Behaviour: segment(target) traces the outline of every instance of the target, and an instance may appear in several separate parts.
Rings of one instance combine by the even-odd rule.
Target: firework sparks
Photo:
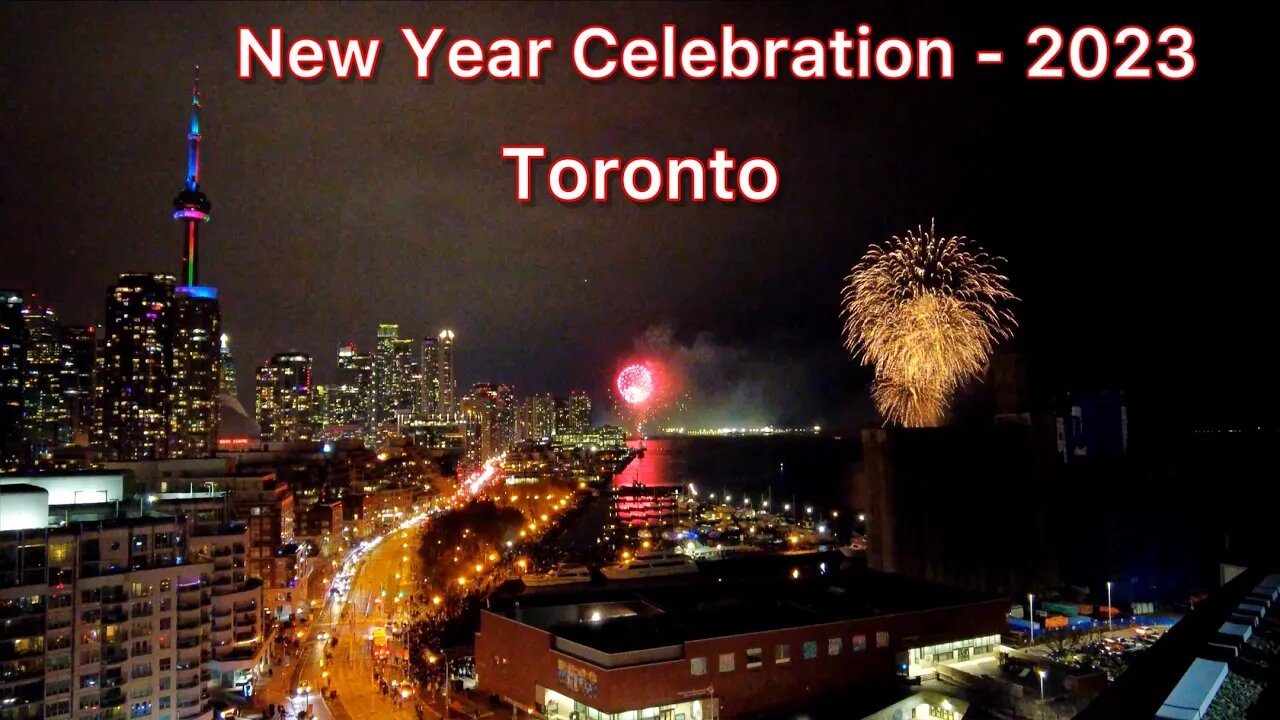
[[[631,406],[643,406],[653,394],[655,387],[654,377],[649,368],[642,364],[633,364],[623,369],[619,374],[616,381],[616,386],[624,401]]]
[[[1016,323],[1007,306],[1017,299],[1006,287],[1007,278],[997,271],[998,258],[989,257],[964,237],[937,237],[932,224],[929,231],[908,232],[905,237],[894,236],[886,246],[872,245],[847,276],[843,296],[845,347],[865,364],[876,366],[871,395],[885,421],[909,427],[934,427],[944,422],[955,391],[982,374],[994,345],[1010,336]]]

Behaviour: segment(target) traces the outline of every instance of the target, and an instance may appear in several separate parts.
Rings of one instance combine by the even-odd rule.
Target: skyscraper
[[[337,360],[339,385],[353,389],[346,391],[355,393],[354,414],[351,420],[352,424],[360,424],[368,431],[373,429],[372,419],[374,412],[373,375],[373,357],[367,353],[360,353],[356,345],[349,343],[339,347]]]
[[[211,456],[216,448],[218,428],[221,354],[220,349],[220,313],[216,288],[200,286],[198,274],[198,227],[208,221],[211,204],[199,188],[201,129],[200,119],[199,70],[197,66],[192,89],[188,141],[187,177],[183,189],[173,202],[175,219],[184,225],[184,249],[181,286],[176,289],[172,356],[174,365],[172,375],[171,455],[178,458]]]
[[[428,337],[423,339],[421,349],[421,363],[422,391],[421,411],[428,418],[434,419],[440,416],[441,391],[439,374],[438,370],[440,358],[440,343],[436,337]]]
[[[590,398],[585,391],[573,390],[570,397],[570,418],[573,432],[585,432],[591,428],[591,416],[592,406]]]
[[[23,304],[23,296],[16,291],[0,289],[0,472],[15,468],[20,464],[22,447],[23,375],[25,360]]]
[[[60,329],[55,312],[49,307],[29,301],[23,312],[26,335],[25,341],[26,357],[23,387],[23,422],[26,447],[33,460],[68,442],[70,438],[70,416],[62,387],[63,349]]]
[[[224,332],[220,338],[220,381],[220,393],[230,395],[234,397],[238,395],[238,390],[235,363],[232,354],[230,336]]]
[[[519,407],[517,439],[539,441],[543,439],[552,437],[555,433],[555,399],[550,393],[527,396]]]
[[[174,276],[165,274],[123,273],[107,293],[101,381],[102,440],[108,459],[119,460],[165,459],[169,456],[168,440],[172,415],[171,403],[173,356]]]
[[[98,335],[93,326],[64,326],[62,330],[63,346],[62,390],[67,404],[70,420],[70,443],[86,447],[91,441],[94,418],[95,391],[94,378],[97,355]]]
[[[274,356],[267,365],[258,368],[256,375],[255,410],[256,418],[261,429],[261,436],[264,441],[299,441],[311,439],[312,361],[310,356],[302,353],[282,353]]]
[[[220,353],[220,314],[214,287],[184,286],[176,289],[172,384],[172,457],[179,458],[211,457],[216,450],[219,419]]]
[[[438,336],[436,375],[439,392],[438,414],[441,418],[452,419],[458,414],[457,393],[454,358],[454,348],[455,336],[453,330],[445,329]]]
[[[400,338],[398,324],[387,323],[378,325],[377,338],[373,361],[374,407],[374,427],[394,421],[400,416],[413,412],[419,405],[421,395],[419,385],[414,382],[414,376],[419,372],[414,359],[413,342],[410,338]]]

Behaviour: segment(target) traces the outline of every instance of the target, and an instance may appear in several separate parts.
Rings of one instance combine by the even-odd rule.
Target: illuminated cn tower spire
[[[199,69],[196,65],[191,100],[191,115],[188,136],[188,169],[184,188],[173,201],[175,211],[173,217],[185,225],[182,275],[179,280],[179,285],[198,286],[198,225],[210,219],[211,204],[199,188],[199,164],[201,135],[200,126]]]

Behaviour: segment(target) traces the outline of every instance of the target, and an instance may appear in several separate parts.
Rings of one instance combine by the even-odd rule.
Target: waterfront
[[[785,436],[719,437],[668,437],[628,442],[632,448],[645,447],[643,456],[635,458],[614,480],[614,486],[687,486],[692,482],[700,493],[752,498],[755,503],[772,491],[775,503],[795,503],[831,507],[849,505],[855,468],[860,458],[860,443],[856,437],[789,435]]]

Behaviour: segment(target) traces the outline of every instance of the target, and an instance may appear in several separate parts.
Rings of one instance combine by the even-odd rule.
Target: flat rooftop
[[[501,593],[493,598],[491,611],[600,651],[612,653],[678,645],[685,641],[809,626],[996,601],[990,597],[860,568],[841,567],[845,560],[838,552],[799,556],[772,556],[700,563],[701,572],[689,575],[530,589]]]

